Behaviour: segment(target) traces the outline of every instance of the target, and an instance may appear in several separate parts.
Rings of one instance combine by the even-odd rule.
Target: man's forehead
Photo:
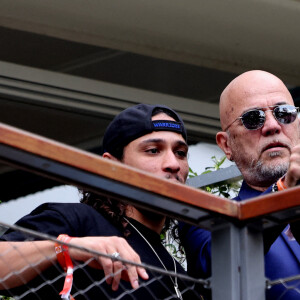
[[[141,147],[145,147],[149,145],[170,145],[173,147],[182,147],[180,146],[185,147],[188,149],[188,145],[185,141],[182,135],[179,133],[171,131],[153,131],[136,139],[129,143],[130,147],[135,147],[139,148]]]
[[[171,131],[154,131],[137,139],[138,143],[142,144],[153,143],[165,143],[170,142],[174,143],[183,144],[187,145],[182,135],[179,133]]]
[[[162,120],[169,121],[177,121],[174,118],[170,116],[163,112],[161,112],[159,113],[154,116],[152,116],[152,120],[160,120],[164,121]]]
[[[246,101],[245,102],[243,106],[241,106],[241,113],[246,112],[250,110],[259,109],[266,109],[277,106],[286,104],[293,105],[293,103],[292,103],[283,99],[278,100],[280,101],[273,100],[275,101],[270,101],[262,100],[254,101],[253,103]]]
[[[293,100],[288,90],[281,89],[283,90],[268,91],[268,90],[264,91],[264,90],[260,91],[258,90],[247,93],[242,93],[231,95],[227,102],[228,107],[227,108],[228,110],[233,112],[236,111],[243,112],[241,111],[246,111],[250,109],[261,108],[283,104],[287,104],[294,105]]]

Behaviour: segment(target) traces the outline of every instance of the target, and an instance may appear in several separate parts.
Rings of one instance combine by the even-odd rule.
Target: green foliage
[[[236,182],[230,182],[232,183],[225,182],[221,182],[203,187],[201,189],[207,192],[226,198],[232,197],[237,195],[240,188],[240,181]],[[213,164],[215,165],[208,167],[206,167],[204,172],[201,173],[201,175],[210,173],[219,170],[226,159],[226,156],[224,156],[219,159],[216,158],[216,156],[211,157]],[[189,171],[189,176],[190,178],[198,176],[199,175],[190,168]]]

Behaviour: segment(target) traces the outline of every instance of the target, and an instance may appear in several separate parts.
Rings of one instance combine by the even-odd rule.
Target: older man
[[[143,262],[176,273],[184,273],[183,269],[167,251],[161,243],[160,234],[166,224],[165,216],[143,210],[116,200],[91,193],[84,193],[82,203],[68,204],[49,203],[41,206],[17,222],[18,225],[59,237],[63,241],[71,241],[74,245],[86,247],[97,251],[137,262]],[[187,154],[188,148],[186,141],[187,137],[183,122],[179,115],[171,109],[162,105],[151,105],[141,104],[129,108],[120,113],[107,128],[103,142],[104,152],[103,157],[124,163],[151,173],[158,177],[182,183],[186,180],[188,172]],[[93,259],[94,255],[71,248],[63,254],[69,256],[65,263],[71,264],[70,260],[83,263],[83,268],[75,268],[72,291],[68,281],[65,282],[65,288],[62,292],[63,299],[68,299],[70,291],[76,295],[75,299],[150,299],[199,298],[178,278],[164,275],[157,281],[151,273],[147,274],[144,269],[129,265],[124,268],[123,264],[100,256]],[[57,299],[63,286],[60,266],[58,264],[62,259],[59,250],[56,258],[53,243],[46,240],[32,241],[19,232],[11,231],[2,236],[0,246],[1,253],[0,268],[0,289],[12,288],[7,295],[21,295],[22,299]],[[129,279],[130,283],[122,281],[119,288],[120,277]],[[138,274],[143,284],[139,286]],[[53,283],[47,286],[47,282]]]
[[[216,139],[217,143],[224,152],[229,160],[234,161],[240,170],[244,178],[243,184],[236,200],[241,201],[267,193],[295,186],[300,177],[300,127],[297,115],[298,111],[288,90],[280,79],[267,72],[257,70],[247,72],[234,79],[224,90],[220,99],[220,119],[223,132],[217,132]],[[300,247],[291,233],[288,225],[277,238],[265,255],[265,276],[270,279],[277,279],[300,274]],[[195,276],[208,277],[211,272],[211,237],[210,232],[198,228],[185,225],[181,232],[182,241],[186,249],[188,262],[188,272]],[[276,285],[266,292],[267,299],[300,299],[300,293],[292,289],[288,290],[284,285]],[[272,233],[268,232],[266,238]],[[273,238],[269,236],[269,240]]]

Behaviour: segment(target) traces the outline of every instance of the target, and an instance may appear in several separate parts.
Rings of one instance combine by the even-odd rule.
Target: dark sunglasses
[[[284,124],[290,124],[296,120],[299,108],[292,105],[278,105],[276,106],[272,106],[264,108],[257,109],[253,109],[246,112],[240,117],[236,119],[229,125],[223,130],[225,131],[237,120],[241,119],[242,123],[246,129],[251,130],[255,130],[260,129],[264,125],[266,118],[265,111],[272,111],[274,117],[279,123]],[[274,109],[267,109],[272,108]]]

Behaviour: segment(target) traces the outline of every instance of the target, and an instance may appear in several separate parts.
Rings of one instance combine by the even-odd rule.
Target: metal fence
[[[91,249],[75,246],[70,243],[63,242],[51,236],[16,226],[5,224],[0,222],[2,228],[20,231],[27,237],[24,241],[41,240],[53,241],[53,250],[55,245],[66,245],[70,248],[74,247],[78,250],[91,252],[94,257],[84,262],[74,262],[73,277],[73,284],[71,292],[71,299],[150,299],[178,299],[175,291],[172,285],[177,281],[183,299],[203,299],[201,295],[201,291],[207,285],[207,280],[196,279],[189,276],[142,263],[143,264],[137,264],[127,260],[102,253]],[[45,271],[41,271],[38,266],[40,262],[34,263],[28,262],[27,266],[18,271],[14,270],[3,278],[0,278],[0,297],[10,297],[14,299],[60,299],[59,293],[63,288],[66,274],[60,265],[53,261],[53,257],[44,256],[42,260],[48,260],[52,262],[52,266]],[[145,268],[149,276],[149,280],[140,280],[138,289],[133,289],[127,281],[121,280],[119,287],[117,291],[113,291],[110,285],[106,283],[107,278],[116,276],[131,264]],[[120,261],[124,267],[117,273],[112,273],[105,277],[102,269],[94,269],[89,266],[93,260],[98,261],[99,257],[104,257],[115,261]],[[10,242],[10,249],[0,254],[0,260],[4,261],[8,266],[11,264],[10,255],[11,252],[17,252],[20,260],[26,259],[18,242]],[[24,284],[17,287],[8,286],[10,278],[16,278]],[[34,279],[28,282],[24,274],[32,270],[36,275]],[[39,248],[40,253],[43,254],[43,249]]]

